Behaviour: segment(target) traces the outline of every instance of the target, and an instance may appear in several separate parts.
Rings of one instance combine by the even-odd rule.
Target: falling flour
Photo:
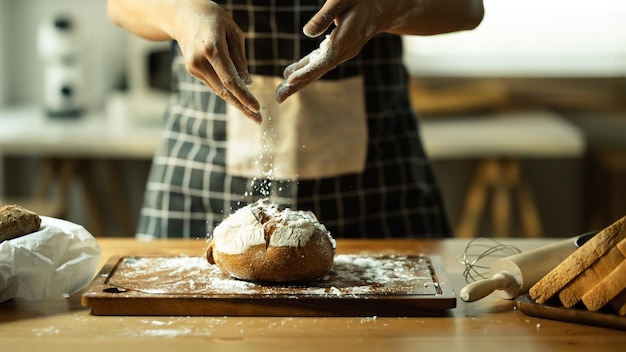
[[[266,107],[261,107],[260,111],[263,118],[263,124],[269,127],[262,133],[262,145],[254,161],[255,166],[262,171],[262,178],[256,177],[251,179],[248,189],[242,194],[242,200],[246,203],[250,203],[260,197],[270,197],[272,194],[272,185],[274,170],[274,162],[272,154],[269,149],[273,145],[277,138],[277,134],[272,125],[272,118]],[[235,211],[237,209],[231,209],[231,213]],[[238,205],[242,205],[241,201]]]
[[[255,166],[261,171],[263,177],[254,177],[251,181],[248,188],[242,195],[242,202],[238,202],[238,207],[244,203],[250,203],[256,200],[260,197],[269,197],[271,200],[275,194],[274,188],[282,190],[282,186],[279,186],[274,177],[275,165],[271,148],[277,144],[278,135],[272,124],[272,117],[266,106],[261,106],[260,111],[263,121],[261,127],[266,128],[262,135],[262,145],[257,156],[254,161]],[[333,53],[331,47],[330,37],[328,34],[318,47],[298,62],[293,64],[296,69],[289,76],[282,86],[282,90],[289,87],[289,79],[294,79],[311,72],[329,63]],[[232,213],[236,209],[230,209]],[[286,183],[291,182],[287,180]]]

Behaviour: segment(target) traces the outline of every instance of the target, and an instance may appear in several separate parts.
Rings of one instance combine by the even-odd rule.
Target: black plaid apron
[[[269,188],[272,201],[295,209],[311,210],[336,238],[446,237],[451,235],[439,190],[421,145],[417,124],[407,97],[407,74],[402,62],[402,42],[399,36],[381,34],[370,40],[357,57],[341,65],[323,77],[326,81],[359,75],[363,77],[367,116],[368,142],[366,166],[363,173],[313,180],[284,181],[248,179],[227,174],[225,166],[226,144],[226,103],[210,91],[205,85],[188,74],[179,51],[176,47],[173,63],[173,94],[165,116],[165,127],[161,145],[154,158],[146,188],[137,237],[202,238],[229,213],[263,196]],[[265,5],[247,5],[248,1],[239,0],[221,2],[246,34],[250,74],[281,76],[284,68],[318,47],[320,41],[304,37],[302,27],[325,1],[319,0],[300,0],[278,5],[278,1],[258,2]]]

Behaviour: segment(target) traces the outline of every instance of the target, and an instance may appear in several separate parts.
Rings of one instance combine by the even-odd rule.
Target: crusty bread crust
[[[589,311],[597,311],[616,297],[626,288],[626,261],[622,261],[616,268],[607,275],[596,285],[582,296],[582,300],[584,304]]]
[[[622,316],[626,316],[626,290],[624,290],[613,299],[610,303],[611,308],[619,315]]]
[[[626,237],[626,216],[625,216],[600,232],[579,248],[533,286],[529,290],[529,296],[539,304],[542,304],[555,295],[571,281],[588,268],[597,260],[608,252]]]
[[[334,258],[334,248],[327,235],[316,231],[303,247],[285,246],[280,247],[261,245],[252,246],[243,253],[239,254],[227,254],[219,252],[212,243],[207,250],[207,259],[210,263],[215,264],[224,272],[231,276],[244,280],[258,282],[301,282],[317,279],[329,273],[332,267]]]
[[[611,249],[601,258],[597,260],[587,269],[567,284],[559,293],[559,298],[564,307],[572,307],[580,301],[585,293],[599,283],[619,265],[625,258],[621,251],[616,246]],[[621,241],[626,243],[626,239]]]
[[[9,240],[29,234],[38,231],[41,225],[41,219],[37,214],[18,205],[7,205],[0,208],[0,243]]]
[[[285,282],[302,282],[320,278],[329,273],[333,265],[336,245],[334,240],[326,228],[320,223],[312,212],[301,210],[295,211],[288,208],[282,209],[276,204],[265,198],[239,209],[228,217],[214,229],[212,239],[206,251],[206,256],[209,263],[217,265],[223,272],[233,277],[249,281],[278,283]]]

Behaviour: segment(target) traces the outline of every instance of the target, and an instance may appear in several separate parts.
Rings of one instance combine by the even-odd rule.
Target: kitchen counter
[[[82,116],[74,118],[49,118],[40,107],[32,106],[19,106],[10,108],[0,109],[0,153],[15,156],[44,156],[72,158],[110,159],[114,158],[127,159],[148,159],[152,157],[159,143],[162,127],[158,121],[153,123],[134,121],[129,121],[109,115],[102,111],[88,112]]]
[[[159,351],[164,350],[259,350],[264,351],[293,350],[340,350],[345,351],[368,350],[395,351],[439,350],[444,351],[526,351],[541,350],[559,351],[622,350],[626,339],[625,331],[526,316],[516,308],[515,301],[505,300],[495,293],[477,302],[467,303],[457,298],[457,306],[438,317],[270,317],[112,316],[93,316],[89,309],[81,306],[80,292],[66,299],[59,297],[36,301],[12,300],[0,304],[0,346],[7,351],[27,350],[40,351],[110,351],[118,349]],[[464,267],[457,260],[457,256],[462,254],[469,240],[461,239],[443,240],[338,240],[338,253],[423,254],[440,255],[457,294],[465,284],[462,274]],[[181,255],[201,256],[205,245],[204,240],[169,240],[144,242],[126,238],[98,238],[103,252],[100,267],[113,255]],[[505,243],[515,245],[522,250],[536,248],[554,241],[549,239],[507,239]]]

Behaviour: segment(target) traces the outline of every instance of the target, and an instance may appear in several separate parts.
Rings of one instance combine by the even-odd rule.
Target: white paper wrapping
[[[59,295],[68,296],[86,287],[91,281],[101,257],[101,249],[95,238],[81,226],[64,220],[41,216],[42,221],[40,231],[0,243],[0,302],[13,298],[20,298],[30,300],[40,299],[50,296]]]

